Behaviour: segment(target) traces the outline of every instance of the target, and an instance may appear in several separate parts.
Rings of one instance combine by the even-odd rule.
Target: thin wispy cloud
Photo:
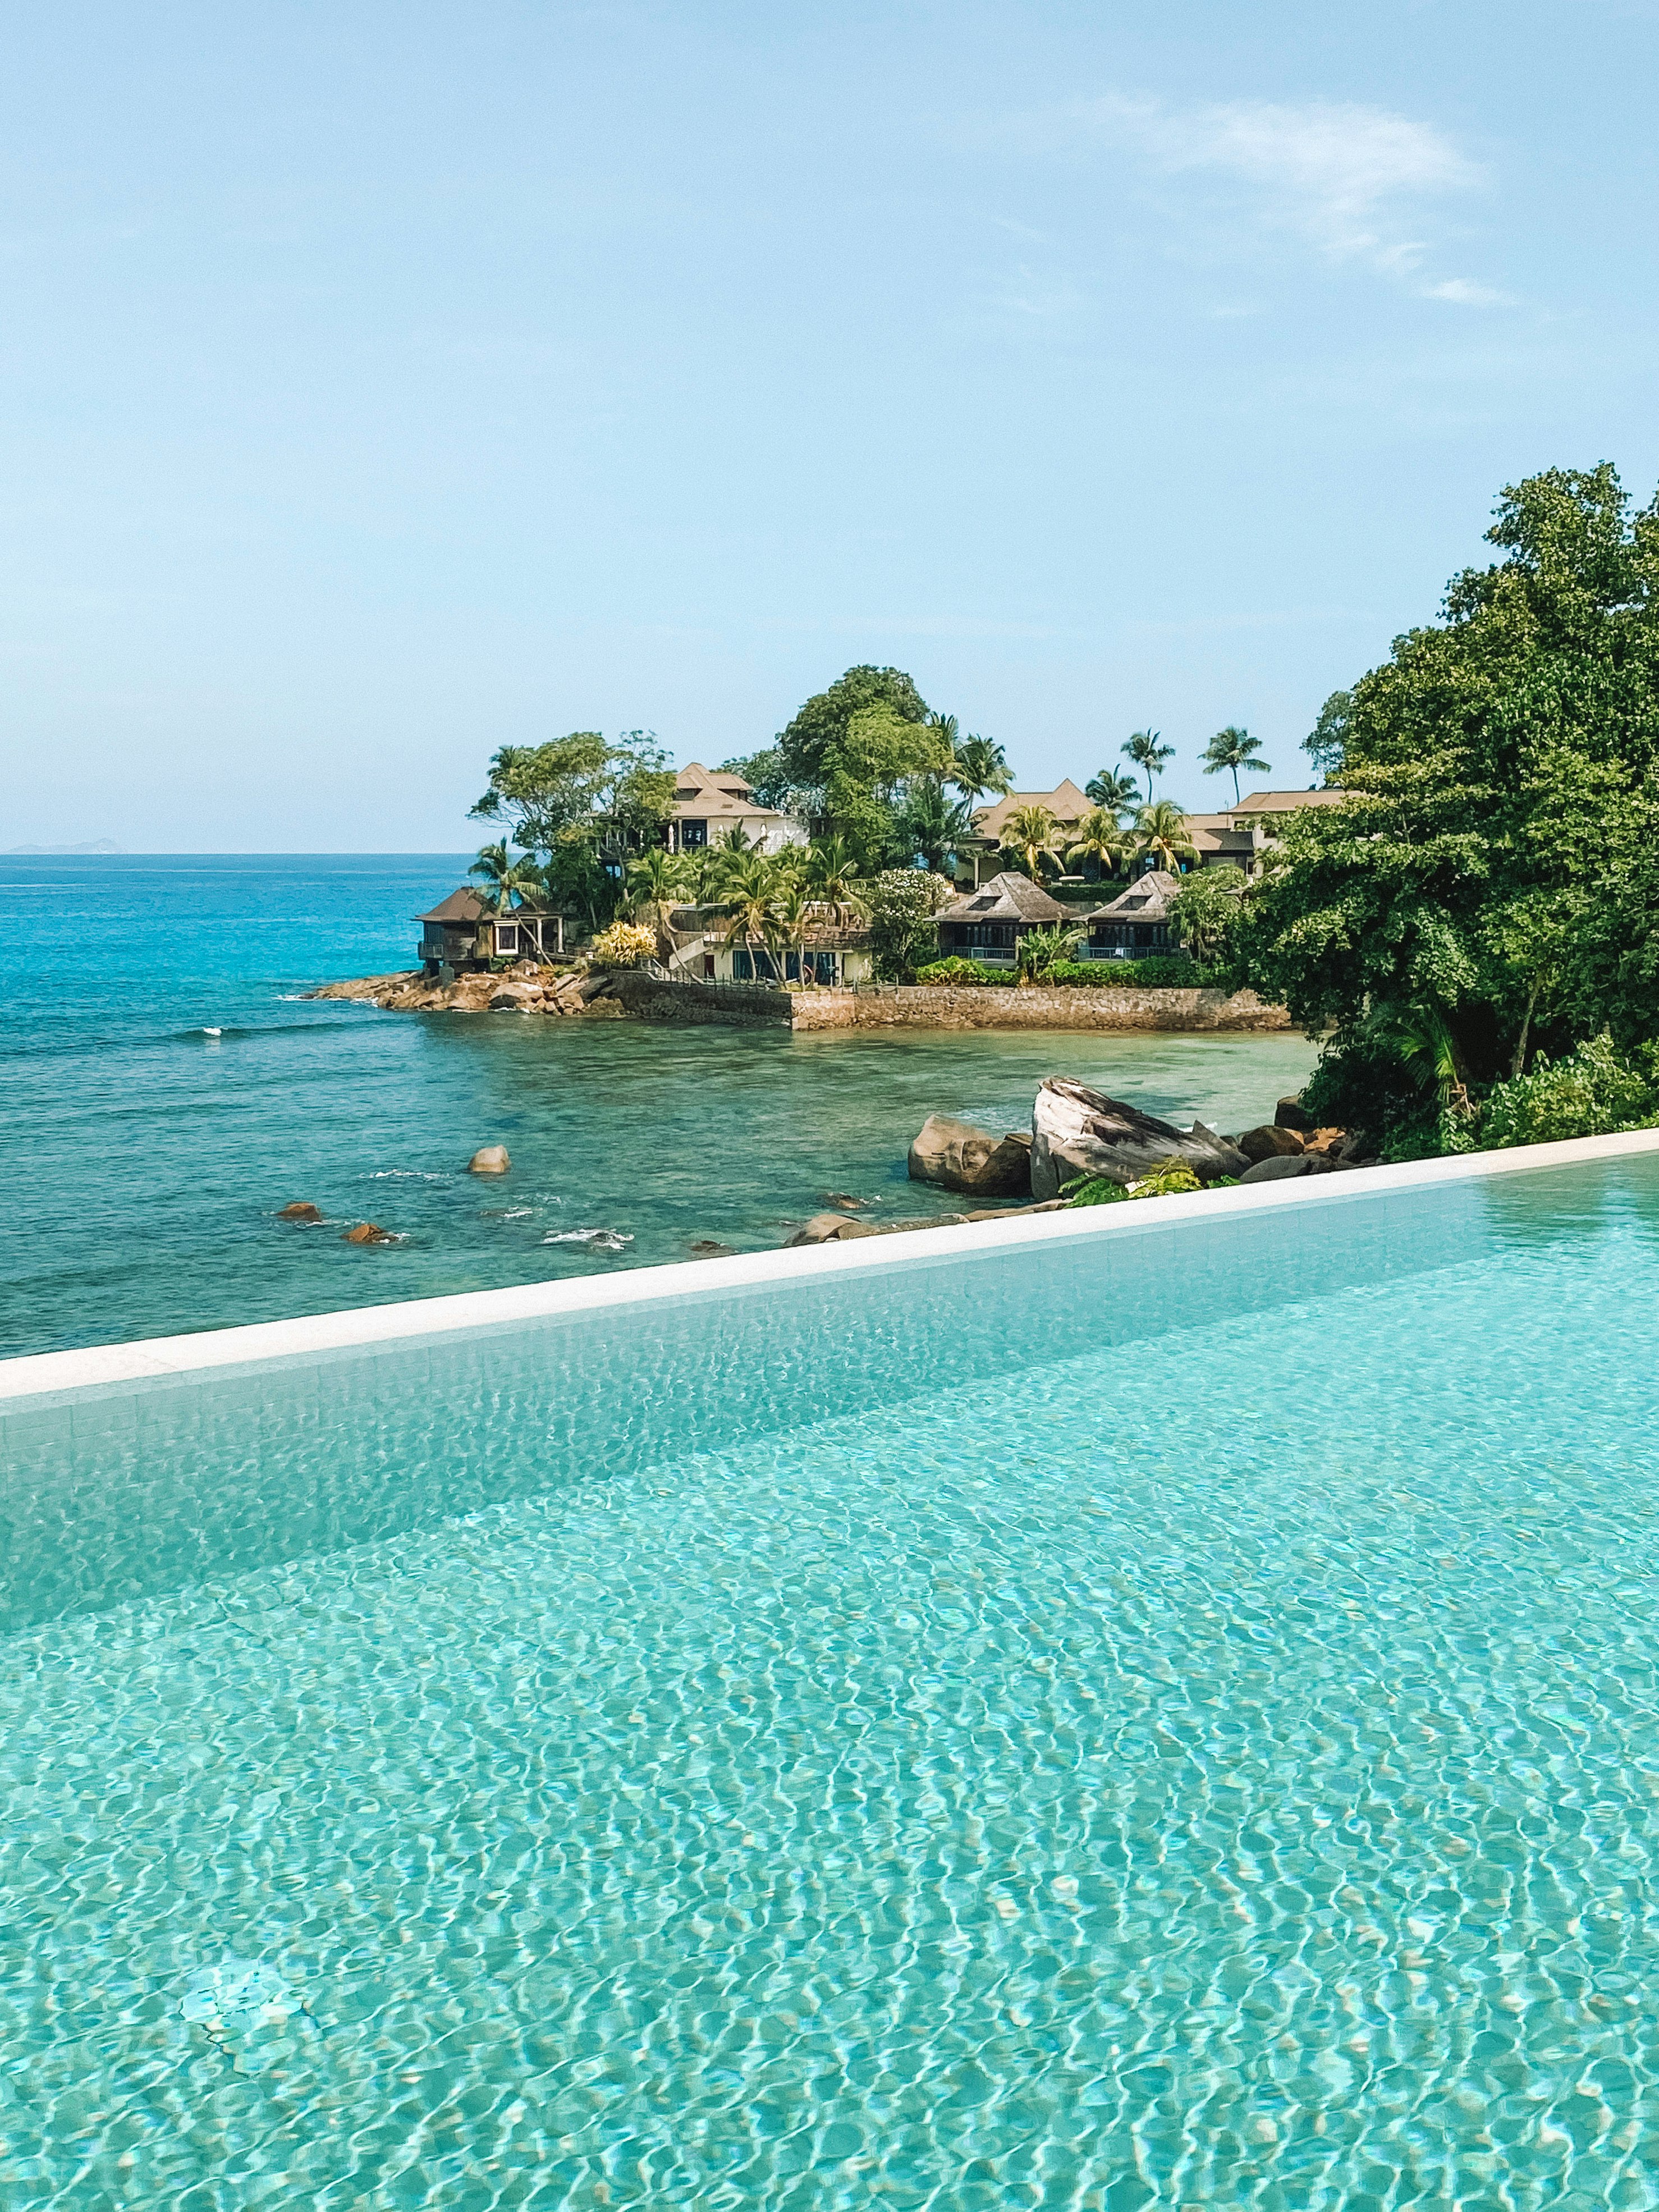
[[[1444,208],[1480,192],[1488,182],[1483,167],[1435,125],[1364,104],[1316,101],[1295,104],[1243,101],[1181,107],[1149,98],[1111,96],[1075,103],[1048,119],[1050,137],[1116,149],[1132,157],[1151,179],[1208,179],[1227,192],[1226,222],[1297,240],[1332,263],[1364,266],[1411,285],[1423,296],[1473,307],[1511,304],[1507,294],[1469,278],[1419,281]]]

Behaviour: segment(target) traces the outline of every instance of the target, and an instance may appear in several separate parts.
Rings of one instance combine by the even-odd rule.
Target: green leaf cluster
[[[1521,1075],[1532,1052],[1560,1058],[1604,1030],[1626,1048],[1659,1031],[1659,501],[1635,514],[1611,465],[1584,471],[1550,470],[1504,490],[1488,538],[1503,557],[1452,579],[1440,619],[1396,639],[1389,659],[1327,702],[1310,746],[1340,774],[1346,802],[1291,815],[1271,866],[1249,892],[1229,951],[1240,975],[1317,1032],[1334,1024],[1329,1088],[1352,1095],[1367,1129],[1382,1139],[1449,1107],[1467,1118],[1492,1085]],[[1438,1097],[1425,1103],[1421,1083],[1399,1068],[1400,1041],[1433,1031]],[[1364,1073],[1378,1079],[1368,1105],[1360,1097]]]

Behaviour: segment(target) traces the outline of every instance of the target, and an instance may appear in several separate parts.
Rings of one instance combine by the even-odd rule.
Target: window
[[[520,929],[516,923],[498,923],[495,930],[495,950],[498,956],[505,957],[516,955],[519,951]]]
[[[682,849],[687,851],[705,848],[708,842],[708,825],[707,819],[684,819],[680,825],[680,841]]]

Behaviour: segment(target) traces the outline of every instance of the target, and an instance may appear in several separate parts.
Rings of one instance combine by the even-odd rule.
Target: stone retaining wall
[[[1050,988],[900,986],[860,991],[770,989],[765,987],[663,982],[638,973],[618,975],[613,988],[629,1013],[645,1019],[817,1030],[903,1028],[939,1030],[1006,1029],[1181,1031],[1283,1031],[1292,1026],[1285,1009],[1266,1005],[1248,990],[1230,995],[1218,989],[1117,989],[1058,986]]]

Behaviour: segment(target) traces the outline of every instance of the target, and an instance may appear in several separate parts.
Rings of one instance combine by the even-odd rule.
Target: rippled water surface
[[[940,1348],[902,1387],[872,1334],[872,1394],[732,1433],[689,1390],[686,1435],[584,1455],[582,1412],[546,1446],[539,1488],[359,1544],[266,1553],[238,1572],[229,1524],[145,1599],[40,1620],[0,1644],[5,1944],[0,1949],[0,2202],[59,2206],[1181,2207],[1639,2207],[1659,2203],[1654,1865],[1659,1808],[1655,1548],[1659,1180],[1648,1167],[1517,1182],[1320,1231],[1354,1279],[1310,1292],[1277,1246],[1105,1242],[1071,1281],[1067,1327],[1013,1275],[959,1271],[892,1299]],[[492,1440],[435,1355],[424,1387],[366,1382],[354,1425],[348,1366],[318,1423],[225,1437],[204,1403],[194,1480],[216,1494],[248,1456],[301,1508],[368,1437],[388,1491],[490,1468]],[[138,1424],[136,1460],[95,1407],[40,1480],[66,1530],[98,1482],[140,1481],[164,1429]],[[951,1362],[949,1315],[967,1335],[1012,1281],[1030,1340],[977,1380]],[[656,1395],[698,1345],[695,1314],[595,1365]],[[526,1337],[492,1384],[498,1419],[547,1436]],[[746,1373],[776,1317],[721,1322]],[[855,1352],[874,1304],[848,1286],[842,1332]],[[38,1611],[66,1604],[41,1553]]]
[[[301,995],[320,981],[409,966],[417,914],[461,881],[466,856],[0,858],[0,1067],[4,1068],[6,1203],[0,1213],[0,1355],[106,1342],[688,1258],[699,1242],[744,1250],[775,1247],[836,1190],[866,1200],[872,1219],[926,1216],[961,1202],[905,1178],[906,1148],[928,1112],[943,1109],[1003,1127],[1027,1126],[1039,1078],[1061,1071],[1127,1094],[1150,1110],[1237,1128],[1271,1117],[1277,1096],[1301,1086],[1314,1055],[1301,1036],[823,1036],[527,1019],[515,1015],[410,1016]],[[472,1152],[495,1140],[508,1144],[514,1172],[489,1184],[464,1172]],[[384,1246],[344,1246],[343,1231],[367,1218],[398,1239]],[[272,1218],[295,1200],[319,1206],[326,1224],[301,1229]]]

